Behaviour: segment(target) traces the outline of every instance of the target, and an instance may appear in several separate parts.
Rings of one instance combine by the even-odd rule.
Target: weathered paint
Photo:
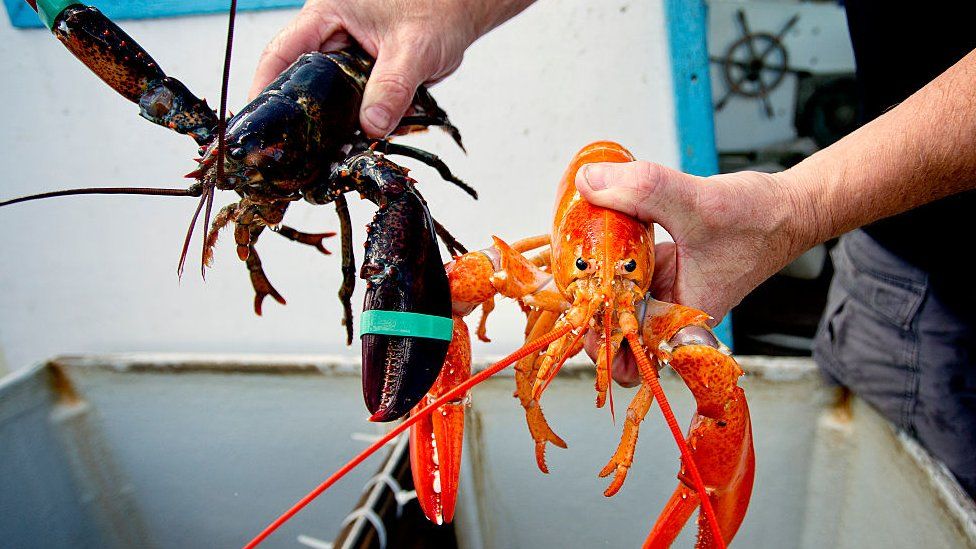
[[[678,146],[682,170],[695,175],[707,176],[718,174],[718,160],[715,139],[708,53],[706,41],[707,25],[707,7],[704,0],[664,0],[669,41]],[[731,348],[733,343],[730,317],[728,315],[715,329],[716,335]]]

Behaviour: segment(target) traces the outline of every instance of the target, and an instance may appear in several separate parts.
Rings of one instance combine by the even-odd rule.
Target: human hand
[[[628,163],[603,163],[586,165],[577,172],[576,185],[582,196],[591,203],[621,211],[647,223],[658,222],[674,239],[674,243],[658,243],[655,249],[656,263],[650,292],[656,299],[698,308],[719,320],[759,284],[805,250],[807,246],[794,226],[798,204],[782,174],[742,172],[705,178],[688,175],[653,163],[637,161]],[[613,363],[613,376],[621,385],[632,386],[639,382],[636,365],[630,353],[622,353]],[[587,352],[594,357],[600,336],[591,332],[586,339]]]
[[[330,51],[346,47],[355,41],[377,60],[366,86],[360,113],[361,126],[370,137],[384,137],[391,132],[410,106],[417,87],[422,83],[439,81],[450,74],[459,66],[466,48],[480,36],[517,13],[531,2],[527,0],[512,0],[496,2],[471,2],[443,0],[309,0],[294,20],[271,41],[261,56],[249,94],[252,98],[303,53],[314,51]]]

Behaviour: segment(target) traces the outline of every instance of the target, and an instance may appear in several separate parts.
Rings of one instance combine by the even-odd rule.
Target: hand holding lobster
[[[787,221],[797,213],[790,199],[790,187],[778,175],[749,171],[705,177],[692,176],[645,160],[625,163],[596,163],[585,166],[576,176],[575,183],[581,195],[590,203],[625,213],[647,223],[659,223],[675,240],[657,244],[655,273],[651,291],[659,299],[683,304],[703,310],[719,320],[761,282],[779,270],[806,249]]]
[[[661,224],[675,240],[656,244],[656,265],[650,293],[662,300],[683,304],[703,310],[719,320],[760,283],[804,251],[801,240],[789,230],[787,220],[794,215],[788,200],[789,188],[778,175],[758,172],[741,172],[699,178],[645,160],[626,163],[598,163],[585,166],[577,175],[575,183],[582,196],[593,204],[617,210],[642,220]],[[625,386],[632,386],[640,382],[635,359],[629,352],[619,355],[613,366],[613,378]],[[598,348],[597,334],[591,332],[585,339],[588,354],[595,359]]]
[[[249,96],[254,97],[274,78],[303,53],[339,50],[358,42],[376,61],[371,77],[365,88],[360,117],[362,127],[370,137],[384,137],[395,129],[395,124],[408,110],[415,91],[420,84],[437,82],[454,72],[461,62],[465,49],[479,37],[527,7],[533,0],[510,0],[491,2],[467,1],[417,1],[373,0],[361,1],[310,0],[290,24],[278,34],[266,48],[258,65]]]

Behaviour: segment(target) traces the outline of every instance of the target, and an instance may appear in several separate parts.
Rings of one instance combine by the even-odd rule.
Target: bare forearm
[[[794,211],[792,229],[798,253],[811,246],[863,225],[965,190],[976,188],[976,51],[973,51],[937,78],[896,107],[834,144],[777,176],[792,199]]]

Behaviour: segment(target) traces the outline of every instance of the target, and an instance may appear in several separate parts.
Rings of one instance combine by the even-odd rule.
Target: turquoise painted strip
[[[703,0],[664,0],[671,62],[677,133],[682,171],[696,175],[705,176],[718,174],[718,157],[716,148],[707,44],[707,6]],[[731,348],[733,342],[730,318],[728,314],[715,330],[716,335]]]
[[[150,2],[125,0],[98,0],[92,3],[113,20],[155,18],[218,13],[227,13],[229,6],[229,0],[159,0]],[[24,0],[3,0],[12,26],[19,28],[44,28],[33,10]],[[304,0],[239,0],[237,8],[241,11],[290,8],[303,6]]]
[[[360,317],[360,335],[373,334],[446,340],[451,341],[453,333],[453,319],[445,317],[409,312],[377,310],[365,310]]]

